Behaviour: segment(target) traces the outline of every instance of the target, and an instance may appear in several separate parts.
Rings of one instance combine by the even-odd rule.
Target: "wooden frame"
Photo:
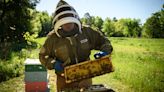
[[[105,56],[99,59],[92,60],[83,62],[73,65],[72,65],[65,67],[64,72],[65,77],[66,81],[66,83],[69,83],[82,80],[83,79],[91,78],[97,76],[112,72],[114,71],[113,66],[111,60],[111,56],[109,55],[107,56]]]

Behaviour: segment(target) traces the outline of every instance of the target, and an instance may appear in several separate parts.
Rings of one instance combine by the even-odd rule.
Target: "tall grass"
[[[164,43],[164,39],[144,39],[132,38],[134,39],[128,38],[111,38],[111,41],[113,45],[114,49],[114,51],[112,57],[113,58],[112,61],[115,67],[115,72],[111,74],[104,76],[102,77],[108,79],[109,77],[109,82],[110,82],[111,79],[114,79],[115,81],[119,81],[124,84],[128,86],[136,92],[160,92],[164,91],[164,47],[163,49]],[[95,81],[100,77],[98,77],[93,80]],[[99,83],[103,82],[104,81],[99,81]],[[109,84],[111,83],[107,83],[107,85],[111,85]]]

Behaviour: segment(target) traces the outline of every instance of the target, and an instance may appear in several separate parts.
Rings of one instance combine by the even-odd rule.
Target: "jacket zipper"
[[[71,37],[66,37],[70,42],[70,44],[74,47],[73,52],[75,56],[76,65],[78,63],[77,52],[75,51],[78,51],[74,49],[77,49],[75,45],[75,43],[74,45]]]

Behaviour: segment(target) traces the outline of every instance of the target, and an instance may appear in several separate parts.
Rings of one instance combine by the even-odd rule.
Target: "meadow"
[[[104,84],[117,92],[164,92],[164,39],[158,39],[138,38],[118,38],[112,37],[108,39],[110,40],[112,44],[114,49],[112,55],[112,60],[115,70],[113,73],[107,74],[97,77],[93,78],[93,83],[96,84]],[[21,77],[12,78],[12,79],[0,83],[0,92],[23,92],[24,90],[24,84],[23,80],[24,76],[23,74]],[[55,88],[55,75],[53,70],[51,70],[50,72],[49,70],[50,78],[50,91],[54,92]],[[27,58],[38,58],[39,47],[30,51],[26,57]],[[35,40],[37,43],[42,45],[44,42],[46,38],[39,38]],[[98,51],[92,51],[91,58],[92,60],[93,58],[93,54],[97,52]],[[25,50],[28,51],[30,50]]]

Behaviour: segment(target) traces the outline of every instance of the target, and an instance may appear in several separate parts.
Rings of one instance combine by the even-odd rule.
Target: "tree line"
[[[51,30],[52,15],[47,15],[49,14],[45,11],[41,12],[36,10],[35,8],[37,4],[41,0],[1,0],[0,3],[0,42],[16,42],[22,42],[26,41],[26,39],[24,35],[28,34],[32,35],[34,34],[39,37],[44,36]],[[127,18],[118,19],[115,17],[112,19],[108,17],[104,21],[101,17],[97,16],[92,16],[88,13],[85,14],[83,18],[81,18],[81,21],[83,25],[88,25],[92,27],[93,29],[98,30],[102,30],[102,32],[108,36],[119,37],[140,37],[159,38],[164,38],[164,4],[163,7],[160,11],[153,13],[151,17],[150,16],[142,26],[139,19],[135,19]]]
[[[116,17],[112,18],[112,19],[108,17],[104,20],[100,17],[98,16],[90,16],[89,12],[88,14],[87,12],[81,20],[81,21],[83,25],[87,25],[98,31],[103,30],[100,32],[102,32],[106,35],[110,37],[139,37],[156,38],[164,38],[164,6],[163,4],[163,8],[159,11],[152,14],[151,17],[148,18],[144,24],[142,24],[140,23],[140,19],[135,19],[127,18],[117,19]]]

